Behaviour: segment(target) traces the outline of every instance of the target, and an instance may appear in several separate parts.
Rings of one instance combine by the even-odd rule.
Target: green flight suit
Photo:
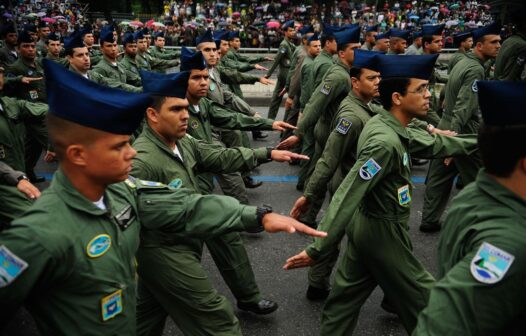
[[[119,62],[126,70],[126,73],[129,78],[130,76],[130,82],[136,83],[133,85],[140,86],[142,86],[142,83],[139,70],[140,69],[137,64],[135,59],[126,54],[125,54]],[[141,83],[139,84],[137,85],[137,83]]]
[[[311,84],[313,88],[317,88],[323,79],[326,73],[329,69],[335,62],[332,55],[324,49],[322,49],[321,53],[315,58],[312,71],[311,78],[312,83]]]
[[[161,59],[154,57],[147,52],[139,52],[138,50],[136,57],[136,64],[142,69],[149,71],[163,72],[167,69],[171,67],[175,67],[179,65],[179,60],[174,59],[170,60]]]
[[[227,55],[222,56],[219,64],[225,68],[228,68],[237,70],[240,72],[246,72],[255,69],[254,63],[264,60],[264,57],[249,57],[241,55],[237,52],[236,53],[231,47],[226,54]],[[243,83],[229,83],[223,80],[229,87],[232,92],[241,98],[244,99],[242,91],[239,84]]]
[[[332,130],[324,150],[304,190],[304,196],[311,202],[324,197],[328,189],[331,195],[333,195],[355,163],[358,139],[365,125],[376,113],[351,90],[348,95],[341,103],[332,125]],[[309,270],[309,285],[321,289],[330,289],[330,275],[339,255],[339,243],[338,247],[319,260]]]
[[[304,60],[307,56],[306,46],[302,45],[295,49],[292,57],[292,61],[287,76],[285,87],[288,95],[293,101],[291,108],[285,110],[284,118],[283,120],[293,125],[297,125],[300,111],[300,102],[302,91],[301,92],[302,86],[305,82],[302,79],[302,75],[301,71]],[[293,130],[288,130],[282,133],[282,139],[286,139],[293,134]],[[305,166],[306,162],[301,162],[300,165]],[[298,153],[302,148],[298,148]],[[303,77],[304,79],[309,77]]]
[[[106,77],[99,73],[92,70],[88,70],[86,74],[87,78],[99,84],[113,88],[117,88],[123,90],[131,92],[141,92],[142,90],[132,85],[127,84],[120,81],[120,78],[110,78]],[[82,75],[72,67],[70,65],[69,70],[78,74]]]
[[[14,63],[18,58],[18,54],[15,47],[11,48],[9,48],[5,43],[0,49],[0,65],[4,67],[4,68]]]
[[[260,81],[260,77],[255,75],[245,74],[235,67],[230,65],[229,62],[223,62],[223,58],[220,63],[216,67],[220,75],[220,78],[223,83],[228,85],[231,91],[240,98],[244,99],[240,86],[240,84],[253,84]]]
[[[25,144],[26,135],[28,131],[35,131],[34,137],[39,143],[41,148],[47,146],[47,133],[46,129],[39,126],[44,122],[48,108],[47,104],[40,103],[33,103],[9,97],[0,97],[0,104],[2,108],[0,112],[0,162],[4,163],[15,171],[25,172],[26,168],[25,161],[25,153],[26,149]],[[29,200],[20,192],[15,188],[18,183],[10,183],[0,185],[0,221],[7,224],[22,214],[33,202]]]
[[[134,92],[141,92],[142,90],[141,83],[136,81],[138,79],[133,76],[128,75],[128,72],[120,62],[115,62],[115,64],[110,63],[106,57],[102,57],[104,58],[94,67],[92,71],[112,81],[116,81],[122,83],[127,84],[136,88]],[[128,90],[132,92],[134,91]]]
[[[482,168],[473,184],[465,187],[453,201],[441,233],[438,250],[440,279],[431,291],[429,302],[418,318],[418,323],[413,335],[523,335],[526,327],[524,316],[526,311],[526,291],[524,290],[526,274],[526,252],[524,241],[526,234],[526,201],[500,184]],[[485,272],[489,269],[476,262],[482,260],[499,269],[500,276],[491,278],[491,283],[483,283],[478,271]],[[509,268],[503,272],[505,266],[510,264],[510,256],[514,258]],[[497,264],[487,259],[496,255]],[[483,252],[493,251],[485,256]],[[495,247],[488,250],[488,245]]]
[[[466,53],[459,50],[452,55],[448,62],[448,72],[447,70],[448,75],[449,75],[456,64],[465,57]]]
[[[12,220],[20,216],[30,207],[33,202],[27,198],[25,194],[21,192],[16,188],[19,183],[19,179],[26,175],[21,171],[16,171],[0,160],[0,200],[2,207],[0,210],[0,231],[9,226]]]
[[[171,51],[164,48],[160,48],[156,46],[151,46],[149,49],[151,55],[156,58],[158,59],[167,60],[173,60],[179,58],[180,58],[180,52],[178,51]]]
[[[264,56],[250,56],[244,55],[230,47],[227,53],[224,57],[239,63],[247,63],[252,64],[262,62],[266,61]]]
[[[292,42],[284,38],[280,44],[278,52],[275,57],[274,61],[271,67],[267,72],[266,76],[268,79],[279,65],[279,70],[276,84],[273,93],[269,107],[268,118],[275,119],[277,115],[282,100],[282,96],[278,96],[285,86],[288,72],[291,65],[292,57],[296,47]]]
[[[526,80],[526,35],[519,32],[508,38],[503,42],[496,59],[495,68],[495,78],[498,80],[505,80],[522,81]]]
[[[49,53],[48,53],[45,58],[56,62],[66,68],[70,67],[69,66],[69,62],[67,59],[59,57],[56,57]],[[43,58],[39,59],[36,61],[39,62],[40,66],[43,67],[43,63],[42,62]]]
[[[405,128],[393,115],[381,109],[378,115],[370,119],[365,126],[358,140],[356,162],[336,192],[319,228],[329,234],[324,240],[318,239],[306,249],[308,255],[316,260],[337,248],[344,234],[348,234],[348,244],[346,252],[338,268],[333,287],[325,305],[322,317],[321,335],[348,335],[354,329],[361,306],[378,284],[398,314],[408,333],[414,328],[418,312],[425,306],[430,288],[434,280],[412,253],[412,245],[407,231],[412,193],[410,155],[417,154],[422,157],[465,155],[476,149],[476,137],[451,137],[431,135],[422,130]]]
[[[138,254],[138,273],[143,281],[138,300],[138,335],[152,335],[151,329],[162,330],[167,314],[171,316],[186,335],[241,334],[239,323],[228,301],[214,289],[200,263],[201,259],[203,242],[199,240],[184,238],[163,242],[161,238],[158,244],[140,248]],[[133,144],[138,153],[133,160],[132,175],[140,178],[174,184],[201,194],[197,173],[202,172],[222,173],[254,168],[259,163],[268,161],[265,149],[252,150],[240,147],[229,149],[196,139],[188,135],[177,142],[177,147],[182,157],[177,156],[150,127],[146,126],[143,132]],[[232,232],[205,241],[210,252],[224,279],[238,301],[243,302],[258,303],[261,298],[249,260],[239,233]]]
[[[28,77],[33,78],[44,77],[44,71],[41,65],[35,60],[34,65],[30,64],[21,58],[20,58],[5,69],[5,85],[4,89],[6,95],[29,101],[46,103],[47,99],[45,81],[44,79],[30,82],[29,84],[22,83],[22,77]]]
[[[103,59],[103,55],[100,50],[95,49],[92,47],[93,48],[88,48],[88,49],[90,60],[91,67],[93,67],[95,66]]]
[[[445,105],[443,115],[437,127],[444,130],[451,130],[461,134],[478,133],[479,123],[479,111],[477,94],[476,81],[485,79],[483,63],[472,53],[468,53],[455,67],[450,74],[449,80],[445,87]],[[462,180],[465,185],[473,182],[481,165],[481,161],[477,152],[476,155],[468,157],[461,157],[454,159],[452,164],[445,166],[442,160],[435,160],[431,161],[426,181],[426,186],[422,216],[422,224],[438,224],[441,216],[447,204],[455,177],[460,174]]]
[[[25,302],[42,335],[136,335],[136,284],[135,255],[140,243],[144,246],[154,243],[161,237],[189,236],[205,238],[236,230],[257,227],[256,208],[241,205],[230,197],[202,196],[185,189],[173,189],[159,183],[130,178],[125,182],[110,185],[104,192],[104,202],[107,209],[103,210],[78,192],[60,169],[55,175],[51,185],[22,217],[14,221],[11,227],[0,234],[0,247],[3,260],[0,293],[4,322]]]

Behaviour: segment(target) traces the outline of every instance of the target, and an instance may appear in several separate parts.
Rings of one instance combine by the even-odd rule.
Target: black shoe
[[[306,295],[307,299],[311,300],[312,301],[322,301],[326,299],[329,295],[331,290],[327,289],[322,289],[315,287],[309,285]]]
[[[437,232],[441,230],[441,224],[439,223],[422,223],[419,228],[419,229],[421,232],[430,233]]]
[[[393,306],[387,301],[385,297],[384,298],[381,303],[381,308],[385,311],[392,314],[397,314]]]
[[[255,181],[252,177],[248,176],[244,176],[243,179],[244,184],[246,188],[255,188],[259,187],[264,183],[260,181],[259,182]]]
[[[260,315],[264,315],[269,314],[273,312],[278,309],[278,304],[275,302],[269,300],[263,299],[256,303],[244,303],[238,302],[237,305],[238,308],[245,311],[249,311],[256,314]]]
[[[415,166],[422,166],[428,163],[428,160],[415,158],[411,158],[412,165]]]
[[[264,139],[268,137],[268,134],[260,131],[252,131],[252,136],[253,140],[255,140]]]

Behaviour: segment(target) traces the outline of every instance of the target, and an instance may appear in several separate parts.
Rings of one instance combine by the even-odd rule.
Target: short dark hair
[[[404,96],[407,94],[407,89],[410,84],[410,78],[400,77],[395,77],[393,78],[387,78],[380,81],[379,87],[379,91],[380,95],[379,98],[382,105],[386,110],[390,110],[392,106],[392,93],[397,92]]]
[[[484,43],[486,39],[486,36],[488,35],[483,35],[481,36],[476,39],[474,39],[474,45],[475,45],[480,42],[480,43]]]
[[[321,47],[324,48],[325,46],[327,41],[331,41],[329,42],[335,41],[335,37],[330,35],[326,35],[324,34],[320,39],[321,43]]]
[[[433,41],[433,35],[426,35],[422,37],[422,44],[425,49],[425,43],[431,44]]]
[[[489,174],[504,178],[510,176],[515,168],[519,160],[526,157],[526,146],[520,145],[523,142],[524,134],[526,134],[526,125],[502,126],[491,126],[482,124],[479,131],[478,138],[478,143],[484,166]]]
[[[351,67],[350,71],[349,72],[351,78],[353,77],[359,79],[362,74],[362,68],[355,67]]]
[[[162,96],[152,96],[152,102],[151,107],[157,111],[159,111],[166,100],[166,97]]]
[[[345,49],[352,43],[340,44],[338,42],[337,46],[337,50],[338,52],[341,51],[345,51]]]

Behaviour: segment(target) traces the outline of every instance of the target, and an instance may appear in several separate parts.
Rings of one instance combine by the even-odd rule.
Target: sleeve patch
[[[360,177],[364,180],[370,180],[383,168],[372,158],[371,158],[360,168],[359,173]]]
[[[15,280],[29,265],[23,260],[10,251],[8,248],[3,245],[0,248],[0,288],[7,286]]]
[[[352,125],[352,122],[344,118],[340,118],[340,119],[337,126],[336,127],[336,132],[341,133],[339,134],[345,135],[347,134]]]
[[[519,56],[518,58],[517,56],[516,62],[518,66],[522,66],[524,64],[525,58],[524,56]]]
[[[281,53],[285,54],[287,51],[287,49],[285,48],[281,48],[280,51]]]
[[[472,276],[479,282],[487,284],[494,284],[502,280],[509,269],[515,258],[514,256],[484,241],[471,262],[470,269]]]
[[[475,80],[472,85],[472,87],[471,87],[473,92],[477,93],[478,91],[478,89],[477,80]]]
[[[320,92],[326,95],[330,95],[328,94],[331,92],[332,86],[329,84],[328,83],[324,83],[320,90]]]

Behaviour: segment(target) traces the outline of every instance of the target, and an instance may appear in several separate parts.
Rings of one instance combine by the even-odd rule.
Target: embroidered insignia
[[[141,185],[151,187],[159,187],[164,186],[163,184],[159,182],[149,181],[139,180],[141,181],[139,181]]]
[[[340,119],[337,126],[336,127],[336,131],[339,133],[344,135],[348,133],[349,129],[351,128],[352,122],[344,118],[340,118]]]
[[[197,120],[195,119],[191,119],[190,122],[190,127],[193,129],[197,129],[199,126],[199,124]]]
[[[176,188],[176,189],[181,187],[182,185],[182,180],[179,178],[177,178],[173,180],[169,183],[170,188],[171,187]]]
[[[523,65],[526,58],[524,56],[521,56],[517,57],[517,58],[516,62],[518,66],[522,66]]]
[[[471,89],[472,87],[472,91],[476,93],[477,92],[478,92],[477,80],[476,79],[473,83]]]
[[[122,289],[115,292],[101,299],[102,317],[102,321],[106,321],[114,317],[122,312],[123,308],[122,299]]]
[[[0,249],[0,288],[7,286],[15,280],[29,265],[23,260],[10,251],[8,248],[1,244]]]
[[[281,47],[280,52],[284,54],[284,52],[285,54],[287,50],[286,49],[286,48],[282,48]]]
[[[326,95],[330,95],[329,94],[332,88],[330,84],[324,83],[320,90],[320,92]]]
[[[27,74],[29,75],[27,76],[32,76],[33,75],[33,71],[31,70],[29,70]]]
[[[483,242],[474,258],[472,259],[470,268],[472,276],[481,283],[492,284],[499,282],[504,276],[509,269],[514,260],[514,256],[486,242]]]
[[[401,206],[405,206],[409,204],[411,201],[411,197],[410,192],[409,185],[405,185],[405,186],[399,188],[398,191],[398,197],[399,203]]]
[[[111,238],[108,234],[101,234],[96,236],[92,239],[90,241],[87,245],[86,251],[88,256],[92,258],[96,258],[101,256],[105,254],[110,248],[112,243]]]
[[[372,158],[371,158],[360,168],[359,173],[360,177],[365,180],[369,180],[371,179],[382,169],[380,165]]]
[[[34,99],[38,99],[39,95],[38,96],[38,91],[34,90],[30,90],[32,91],[29,91],[30,98],[34,100]]]
[[[210,91],[214,91],[216,87],[215,83],[211,83],[210,86]]]
[[[405,166],[409,166],[409,157],[406,151],[403,155],[403,165]]]

